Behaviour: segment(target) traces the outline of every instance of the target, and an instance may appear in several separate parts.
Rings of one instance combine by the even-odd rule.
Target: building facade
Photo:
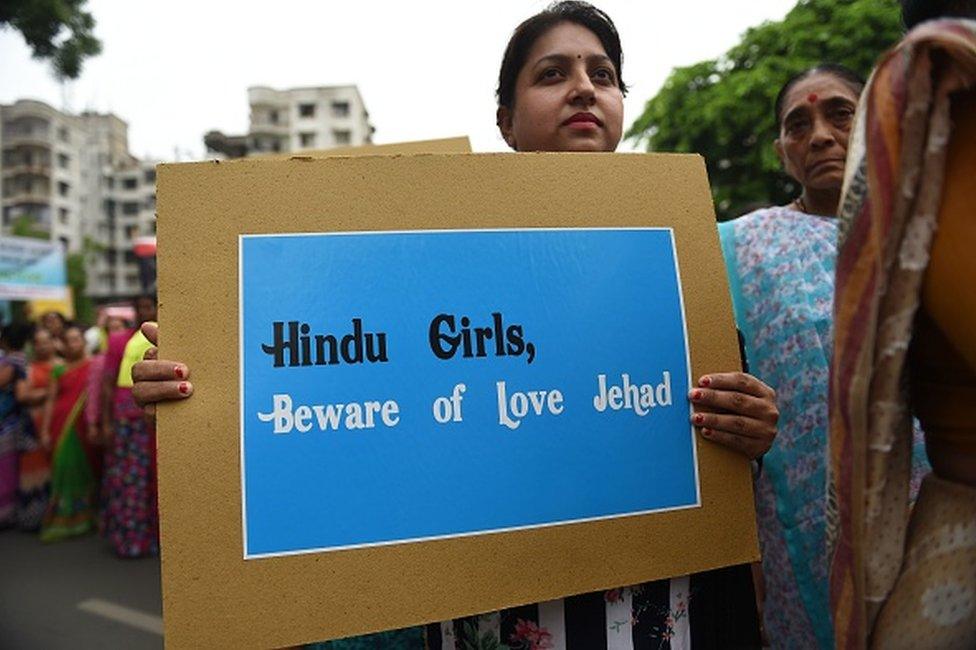
[[[254,155],[295,152],[343,146],[356,146],[370,143],[374,129],[369,121],[369,116],[357,86],[350,85],[277,90],[266,87],[252,87],[247,90],[250,109],[250,125],[247,135],[228,136],[218,131],[210,131],[203,139],[210,156],[233,158]]]
[[[60,242],[67,253],[86,252],[88,279],[86,293],[100,301],[132,296],[140,293],[138,265],[132,253],[133,237],[155,233],[155,175],[153,163],[137,161],[128,151],[127,123],[114,115],[88,112],[73,116],[36,100],[20,100],[10,105],[0,105],[0,234],[25,234]]]

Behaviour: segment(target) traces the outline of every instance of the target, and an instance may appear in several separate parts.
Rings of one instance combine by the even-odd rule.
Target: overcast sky
[[[549,1],[510,1],[322,2],[280,0],[256,3],[209,0],[170,0],[150,3],[142,0],[88,0],[103,47],[103,54],[86,62],[81,78],[62,87],[51,76],[48,64],[32,60],[20,33],[7,29],[0,32],[0,104],[23,98],[41,99],[61,109],[111,111],[128,122],[130,149],[136,156],[166,160],[203,157],[202,135],[213,128],[232,134],[247,132],[247,88],[256,84],[280,88],[358,83],[376,131],[373,141],[380,143],[469,135],[476,152],[507,149],[494,127],[494,92],[501,55],[514,26],[546,5]],[[767,20],[781,20],[796,0],[607,0],[595,3],[610,14],[622,35],[625,80],[631,87],[625,102],[625,123],[629,126],[674,67],[718,56],[736,43],[744,30]]]

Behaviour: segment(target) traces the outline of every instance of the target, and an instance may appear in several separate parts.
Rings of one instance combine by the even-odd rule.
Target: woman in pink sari
[[[51,497],[41,525],[41,541],[55,541],[86,533],[93,529],[96,487],[96,453],[88,439],[88,426],[83,412],[88,393],[88,376],[91,366],[86,354],[83,332],[79,327],[72,325],[66,328],[63,336],[64,364],[55,368],[44,411],[40,435],[42,445],[51,452]]]

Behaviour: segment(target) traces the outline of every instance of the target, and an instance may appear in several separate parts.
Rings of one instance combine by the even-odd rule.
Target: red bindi
[[[809,103],[813,104],[817,102],[818,100],[818,95],[814,93],[812,93],[808,95],[807,99]]]

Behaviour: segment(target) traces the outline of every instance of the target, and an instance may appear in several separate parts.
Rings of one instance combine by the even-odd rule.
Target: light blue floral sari
[[[828,571],[825,523],[829,361],[832,349],[832,309],[838,229],[836,219],[802,213],[781,206],[757,211],[718,226],[729,277],[737,325],[743,334],[750,372],[775,389],[780,416],[778,436],[763,462],[763,468],[756,485],[757,513],[766,587],[764,620],[766,632],[774,648],[833,648],[833,637],[828,604]],[[926,466],[921,438],[916,436],[914,495]]]

